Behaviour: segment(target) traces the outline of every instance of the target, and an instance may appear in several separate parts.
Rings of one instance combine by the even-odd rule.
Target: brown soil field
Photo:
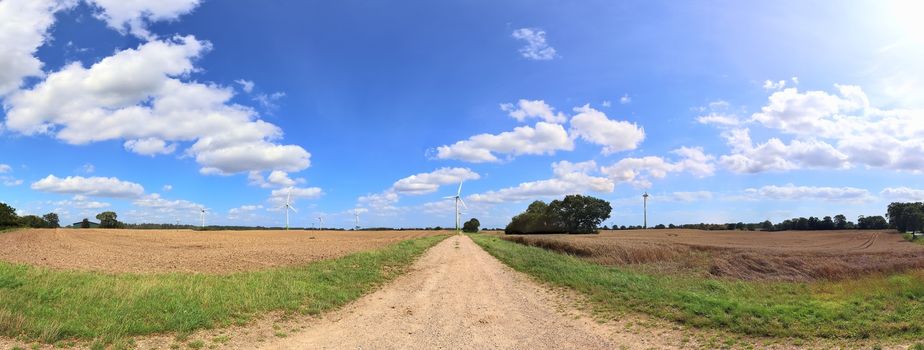
[[[909,269],[924,268],[924,246],[905,241],[901,236],[893,231],[865,231],[855,230],[833,231],[792,231],[776,232],[710,231],[677,229],[655,230],[603,231],[597,235],[519,235],[503,236],[508,240],[571,254],[599,264],[628,266],[651,272],[698,274],[709,277],[751,280],[773,280],[794,281],[833,280],[856,277],[868,274],[897,272]]]
[[[448,233],[444,231],[306,231],[302,230],[230,231],[91,229],[24,229],[0,234],[0,261],[23,263],[59,269],[87,270],[114,273],[130,272],[135,273],[189,272],[210,273],[226,273],[261,269],[269,267],[294,265],[343,256],[351,253],[378,248],[404,240]]]

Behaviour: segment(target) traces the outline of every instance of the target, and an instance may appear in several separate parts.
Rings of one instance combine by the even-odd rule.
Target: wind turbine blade
[[[291,203],[290,199],[291,195],[291,187],[290,187],[287,193],[287,195],[286,204],[287,204]]]
[[[287,207],[292,210],[292,211],[297,213],[298,212],[296,208],[295,207],[290,205],[290,206]]]
[[[461,198],[460,196],[458,200],[459,200],[459,201],[466,210],[468,209],[464,202]]]
[[[461,180],[457,191],[457,196],[460,196],[461,195],[461,191],[462,185],[464,181],[465,180]]]
[[[443,197],[443,199],[453,199],[457,197],[455,196],[447,196]]]

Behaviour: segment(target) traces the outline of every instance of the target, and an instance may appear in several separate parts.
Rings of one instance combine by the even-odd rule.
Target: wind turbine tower
[[[360,228],[359,223],[359,213],[358,211],[354,211],[354,217],[355,229],[357,230]]]
[[[203,228],[205,227],[205,220],[206,210],[203,206],[203,208],[200,208],[200,219],[201,223],[200,227]]]
[[[317,218],[319,222],[318,230],[321,230],[323,226],[323,217],[319,215]]]
[[[289,210],[293,211],[293,212],[297,213],[297,209],[292,206],[291,199],[291,188],[290,188],[287,194],[286,200],[284,205],[280,208],[285,210],[285,229],[288,230],[289,228]]]
[[[448,196],[443,199],[455,199],[455,229],[457,233],[459,233],[460,225],[460,214],[459,206],[460,202],[464,208],[468,209],[464,202],[461,198],[461,190],[464,180],[461,180],[457,192],[456,196]]]
[[[647,229],[647,202],[649,195],[646,191],[643,195],[643,205],[644,215],[643,228]]]

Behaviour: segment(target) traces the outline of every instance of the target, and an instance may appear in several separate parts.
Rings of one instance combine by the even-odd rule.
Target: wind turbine
[[[319,222],[318,230],[321,230],[323,226],[323,218],[320,214],[317,218]]]
[[[464,180],[461,180],[458,188],[456,196],[447,196],[443,199],[455,199],[455,229],[457,233],[459,232],[460,220],[460,216],[461,214],[459,210],[459,204],[461,203],[463,207],[467,210],[468,209],[464,202],[461,198],[461,190]]]
[[[357,229],[358,230],[360,228],[359,223],[359,211],[357,210],[355,211],[354,212],[354,217],[355,229]]]
[[[200,227],[204,229],[205,223],[206,209],[203,207],[201,207],[200,210],[200,217],[201,223]]]
[[[289,190],[287,194],[286,200],[284,205],[279,208],[284,209],[285,213],[285,229],[288,230],[289,228],[289,210],[291,210],[296,213],[297,213],[296,207],[292,206],[291,199],[291,188],[289,188]]]
[[[649,195],[646,191],[643,195],[643,201],[644,215],[643,228],[647,229],[647,202]]]

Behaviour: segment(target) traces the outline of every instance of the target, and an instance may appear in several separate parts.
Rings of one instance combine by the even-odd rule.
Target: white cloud
[[[732,115],[727,115],[715,113],[711,113],[709,114],[697,117],[697,122],[704,124],[713,124],[721,126],[737,126],[741,124],[741,122],[736,116]]]
[[[589,161],[577,163],[573,163],[566,161],[560,161],[552,164],[554,177],[550,179],[522,183],[517,186],[478,194],[474,194],[466,198],[471,202],[490,203],[498,203],[528,201],[542,198],[557,197],[570,194],[582,194],[590,192],[609,193],[613,191],[615,185],[610,179],[591,175],[597,168],[595,161]]]
[[[306,182],[302,178],[294,179],[290,178],[288,173],[276,170],[269,173],[269,174],[265,179],[261,173],[257,171],[252,171],[248,173],[248,179],[250,184],[264,188],[272,188],[291,187],[297,184]]]
[[[766,80],[763,85],[763,88],[767,90],[779,90],[785,88],[786,84],[786,80],[781,80],[777,82],[774,82],[770,80]]]
[[[174,147],[166,142],[195,142],[184,152],[199,162],[203,174],[226,174],[257,170],[301,171],[310,165],[310,154],[299,146],[274,143],[283,136],[280,128],[257,118],[252,108],[229,103],[234,93],[231,88],[179,80],[195,71],[192,61],[211,48],[209,43],[187,36],[164,41],[150,41],[134,49],[123,50],[87,68],[78,63],[69,64],[31,89],[12,94],[5,102],[7,110],[6,128],[26,135],[51,134],[63,141],[74,144],[123,139],[128,150],[145,154],[169,153]]]
[[[673,192],[671,195],[671,199],[675,201],[684,202],[696,202],[713,199],[713,193],[709,191],[694,191],[686,192],[680,191],[682,192]]]
[[[920,202],[924,201],[924,190],[920,189],[916,189],[905,187],[891,187],[883,189],[880,193],[881,196],[891,200],[905,202]]]
[[[644,140],[645,136],[644,130],[635,124],[624,121],[616,121],[608,119],[604,113],[592,108],[588,104],[574,109],[578,114],[571,118],[571,132],[575,137],[579,137],[593,143],[604,146],[602,151],[603,155],[637,148],[640,143]]]
[[[565,122],[568,118],[561,112],[556,113],[553,107],[546,104],[544,100],[531,100],[520,99],[516,105],[509,103],[505,103],[500,105],[501,110],[508,112],[509,115],[518,121],[522,122],[529,118],[537,118],[550,123],[556,123],[560,124]]]
[[[850,187],[824,187],[796,186],[792,184],[781,186],[771,185],[758,188],[750,188],[745,190],[746,195],[760,199],[787,200],[818,200],[842,202],[860,202],[870,200],[872,197],[868,190]]]
[[[201,209],[205,208],[204,205],[181,199],[173,200],[164,199],[158,193],[154,193],[140,197],[132,202],[134,205],[145,209],[145,211],[155,211],[162,214],[180,212],[186,214],[193,213],[198,214]]]
[[[558,150],[572,150],[574,145],[562,125],[543,122],[538,122],[534,128],[527,126],[516,127],[513,131],[505,132],[496,135],[490,134],[481,134],[473,136],[467,140],[460,141],[450,145],[438,147],[436,157],[440,159],[456,159],[475,163],[500,161],[494,153],[508,154],[512,156],[528,154],[534,155],[553,154]]]
[[[611,101],[607,100],[604,100],[601,104],[602,107],[607,108],[611,107],[612,105]]]
[[[787,144],[776,138],[772,138],[765,143],[754,146],[751,141],[748,129],[736,129],[727,132],[723,135],[732,148],[732,154],[720,156],[720,161],[726,168],[739,173],[757,173],[767,171],[781,171],[797,169],[804,167],[813,168],[849,168],[848,156],[825,142],[813,139],[805,140],[795,140]]]
[[[5,186],[11,187],[16,186],[23,184],[23,180],[14,178],[15,177],[7,176],[0,176],[0,182]]]
[[[632,99],[631,98],[628,94],[624,94],[619,100],[620,104],[624,104],[623,105],[631,103]]]
[[[241,79],[237,79],[239,80],[235,80],[235,82],[241,85],[243,91],[247,93],[248,93],[252,92],[255,85],[256,84],[252,81]]]
[[[367,207],[380,215],[384,213],[397,211],[398,209],[395,205],[399,199],[399,195],[393,191],[384,191],[386,192],[363,195],[359,197],[357,201],[360,206]]]
[[[126,141],[124,144],[125,149],[141,155],[148,155],[152,156],[160,154],[169,154],[174,152],[176,148],[176,144],[168,144],[163,140],[156,138],[144,138],[146,139],[130,140]]]
[[[678,155],[682,158],[675,162],[671,162],[661,157],[653,156],[638,158],[625,158],[620,160],[612,165],[602,167],[601,171],[614,181],[628,183],[636,187],[646,188],[651,186],[650,178],[663,178],[672,172],[687,172],[697,177],[705,177],[713,175],[715,169],[714,156],[705,154],[701,148],[693,148],[683,147],[671,152]]]
[[[105,208],[111,206],[110,203],[91,200],[85,196],[81,195],[75,195],[72,199],[68,200],[63,200],[55,202],[54,201],[54,205],[65,208],[88,209],[98,209]]]
[[[63,178],[59,178],[53,175],[48,175],[47,177],[31,184],[31,188],[38,191],[56,193],[71,194],[88,196],[122,198],[133,198],[141,196],[145,189],[140,185],[136,183],[120,180],[114,177],[92,177],[70,176]]]
[[[81,168],[81,171],[87,174],[90,174],[94,172],[95,171],[95,167],[93,164],[89,163],[85,163]]]
[[[23,182],[23,180],[14,178],[13,176],[5,175],[0,175],[0,182],[5,186],[11,187],[21,185]],[[10,173],[12,169],[9,165],[0,163],[0,174]]]
[[[526,41],[526,45],[520,48],[519,51],[522,57],[532,60],[549,60],[553,59],[557,56],[556,51],[553,47],[549,46],[545,37],[546,33],[544,30],[537,28],[521,28],[514,31],[511,35],[516,39]]]
[[[189,13],[199,5],[200,0],[134,0],[130,1],[122,0],[87,0],[100,10],[96,17],[106,22],[108,26],[122,33],[129,33],[142,38],[153,39],[152,34],[147,30],[147,25],[152,22],[174,20],[185,14]]]
[[[234,208],[229,209],[228,214],[228,219],[232,220],[255,219],[257,216],[255,212],[264,208],[264,205],[242,205],[242,206]]]
[[[73,5],[73,1],[43,0],[5,0],[0,2],[0,96],[7,94],[19,88],[24,78],[43,76],[42,68],[44,64],[34,56],[38,48],[46,42],[48,30],[55,21],[54,12]]]
[[[286,96],[286,94],[282,92],[276,92],[269,94],[259,94],[253,97],[253,100],[259,103],[265,110],[274,111],[279,108],[277,101]]]
[[[480,178],[480,175],[466,168],[441,168],[431,172],[412,175],[401,179],[395,182],[391,189],[394,193],[403,194],[418,195],[430,193],[437,191],[440,186],[452,184],[457,184],[461,181],[466,180],[476,180]]]
[[[289,187],[272,190],[268,201],[270,208],[278,208],[284,205],[287,196],[291,196],[292,203],[296,203],[298,199],[315,199],[320,198],[323,194],[322,188],[316,187]]]
[[[173,186],[169,184],[167,184],[162,187],[162,191],[167,192],[171,191],[173,188]]]

